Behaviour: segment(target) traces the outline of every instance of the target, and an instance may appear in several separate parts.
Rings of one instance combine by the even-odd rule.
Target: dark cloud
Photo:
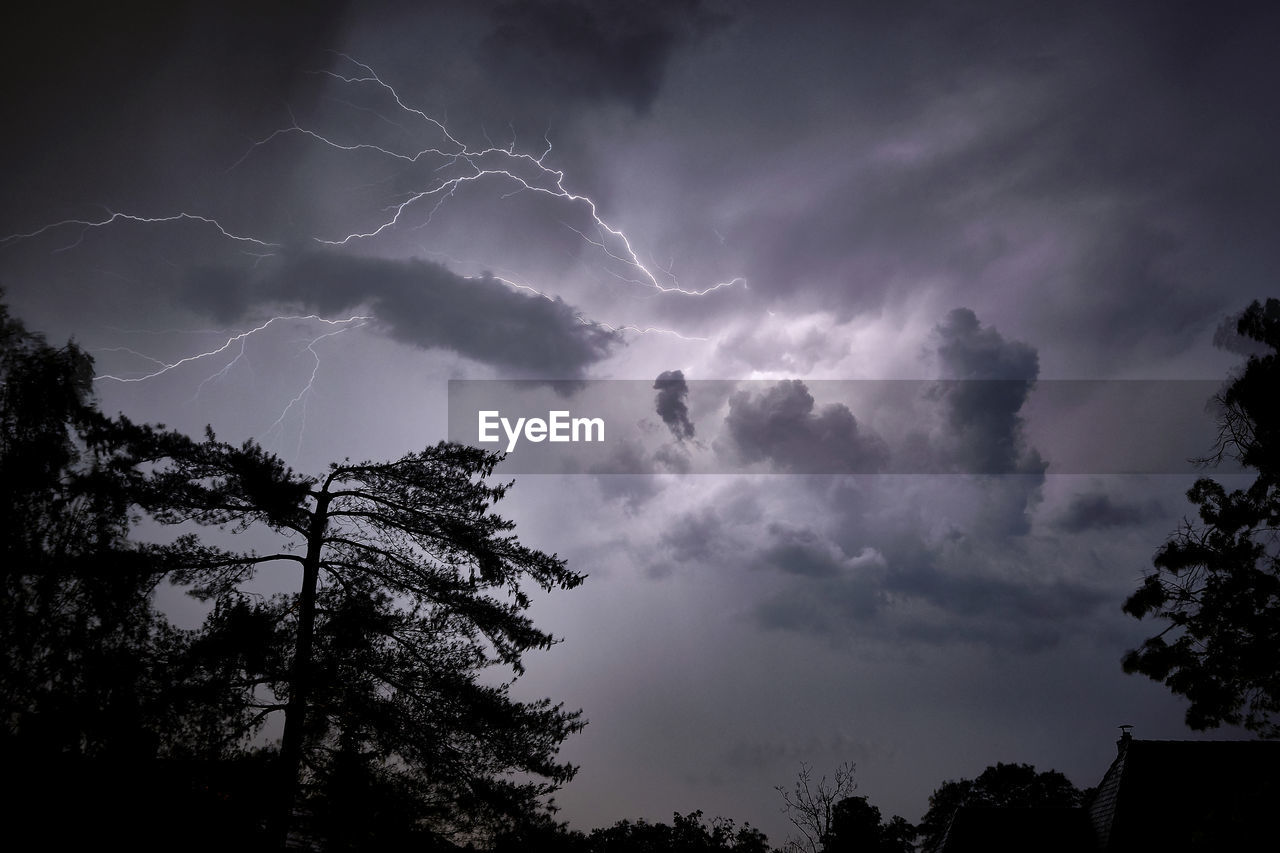
[[[1013,475],[996,477],[852,477],[808,478],[795,484],[807,493],[805,508],[790,517],[805,523],[772,520],[764,529],[766,539],[752,543],[757,566],[771,570],[778,587],[755,603],[751,616],[760,627],[817,636],[838,647],[854,643],[892,642],[902,647],[962,644],[1030,652],[1043,650],[1090,631],[1118,594],[1098,579],[1081,572],[1076,557],[1065,557],[1054,540],[1027,537],[1027,505],[1038,498],[1041,476]]]
[[[933,4],[925,11],[858,9],[856,27],[833,29],[820,17],[792,27],[790,9],[759,15],[760,70],[732,69],[746,78],[734,111],[754,116],[756,103],[769,104],[778,168],[757,179],[760,196],[775,188],[781,204],[755,206],[721,231],[751,259],[745,271],[754,292],[789,310],[825,307],[842,319],[895,303],[920,280],[962,294],[979,310],[1013,305],[1045,353],[1067,356],[1073,370],[1104,371],[1122,355],[1167,356],[1196,345],[1221,311],[1239,307],[1241,295],[1275,280],[1280,258],[1273,243],[1278,176],[1257,167],[1280,140],[1271,71],[1278,12],[1264,4],[1236,4],[1231,11],[1209,16],[1191,6],[1170,14],[1166,4],[1080,4],[1052,11],[1012,3]],[[792,62],[828,85],[801,87],[772,71]],[[708,146],[738,178],[753,174],[721,144]]]
[[[653,388],[659,392],[655,396],[655,404],[657,413],[668,427],[677,441],[681,442],[694,436],[695,432],[694,424],[690,421],[686,400],[688,396],[688,385],[681,370],[663,371],[655,381]]]
[[[229,325],[245,319],[246,315],[255,307],[255,294],[257,290],[250,276],[226,267],[216,266],[197,266],[186,273],[178,301],[221,324]]]
[[[823,634],[835,639],[864,633],[886,601],[886,559],[872,546],[849,552],[831,538],[809,526],[772,522],[765,527],[766,541],[757,546],[756,565],[781,573],[791,581],[785,588],[757,604],[754,617],[763,627]]]
[[[692,459],[688,452],[682,445],[664,445],[655,450],[653,456],[656,471],[680,474],[688,474],[692,469]]]
[[[635,514],[648,502],[661,492],[661,487],[652,476],[644,475],[615,474],[597,474],[595,478],[602,497],[608,502],[620,504],[628,514]]]
[[[0,138],[0,155],[10,168],[0,214],[20,230],[75,214],[96,217],[104,207],[144,215],[168,215],[182,207],[208,216],[245,201],[245,188],[222,178],[222,172],[243,154],[248,143],[288,115],[283,105],[305,112],[319,97],[316,79],[305,72],[325,65],[325,51],[340,42],[349,4],[343,0],[318,0],[301,13],[290,5],[239,0],[217,3],[184,0],[172,3],[119,6],[79,5],[75,10],[55,5],[28,7],[23,26],[5,28],[0,60],[7,123],[24,130]],[[255,222],[255,211],[240,209],[239,223]],[[170,261],[181,253],[170,248],[165,254]]]
[[[1034,348],[1022,342],[1005,340],[992,326],[984,328],[972,310],[957,307],[935,330],[938,339],[937,354],[947,380],[939,383],[935,389],[946,411],[948,434],[945,441],[947,453],[960,470],[985,474],[1042,474],[1046,467],[1036,451],[1026,447],[1023,420],[1019,413],[1039,373],[1038,357]]]
[[[1163,507],[1157,500],[1144,503],[1130,503],[1114,501],[1106,492],[1097,491],[1074,495],[1066,508],[1055,520],[1054,525],[1065,532],[1078,533],[1088,530],[1138,526],[1149,521],[1168,516]]]
[[[946,558],[950,555],[940,555],[938,560],[918,564],[889,576],[886,584],[891,592],[921,599],[952,615],[981,623],[994,618],[1011,625],[1038,623],[1060,625],[1091,611],[1106,600],[1106,592],[1085,584],[1056,577],[1002,577],[993,575],[968,559]],[[965,630],[971,631],[982,626],[970,624]]]
[[[825,579],[810,587],[794,584],[760,602],[752,614],[759,625],[767,629],[786,630],[823,636],[833,643],[841,644],[853,637],[889,636],[884,625],[884,590],[880,584],[847,580]]]
[[[714,507],[706,507],[678,517],[661,532],[660,542],[676,562],[705,562],[713,559],[723,552],[724,544],[721,538],[725,523],[720,514]]]
[[[729,439],[727,451],[746,464],[768,460],[776,470],[794,473],[871,472],[883,470],[888,458],[888,451],[882,439],[873,432],[859,426],[852,412],[844,404],[828,404],[815,413],[815,401],[804,382],[797,380],[784,380],[756,396],[745,390],[736,392],[729,397],[729,411],[725,420]]]
[[[465,278],[434,262],[363,257],[326,252],[312,252],[280,260],[248,284],[236,271],[202,269],[193,279],[186,296],[188,303],[223,321],[243,316],[253,308],[284,305],[327,316],[369,310],[389,338],[426,349],[440,348],[516,374],[550,378],[575,378],[621,343],[619,334],[582,322],[575,311],[565,302],[522,293],[491,277]]]
[[[561,110],[565,103],[620,103],[639,113],[646,112],[659,92],[669,57],[680,44],[700,36],[721,21],[702,10],[700,0],[650,0],[613,4],[596,4],[571,0],[522,0],[500,4],[493,13],[493,29],[482,41],[479,62],[500,92],[524,92],[537,102],[546,102]]]
[[[1030,510],[1040,501],[1047,463],[1025,440],[1025,423],[1020,413],[1039,373],[1037,350],[1022,342],[1006,340],[994,327],[984,327],[970,308],[956,308],[934,329],[938,340],[936,353],[946,379],[935,387],[945,409],[946,431],[937,444],[945,466],[954,470],[995,476],[979,494],[980,510],[973,522],[976,533],[1001,538],[1028,534],[1031,525]]]
[[[766,528],[773,542],[760,553],[760,562],[788,574],[814,578],[833,577],[840,575],[845,566],[845,557],[834,544],[809,528],[792,526],[773,522]]]
[[[990,327],[984,328],[973,311],[967,308],[955,308],[936,329],[939,340],[937,353],[948,378],[990,380],[995,379],[1024,381],[1029,386],[1040,372],[1036,350],[1023,342],[1006,341],[996,329]]]
[[[750,532],[758,528],[764,515],[755,492],[735,488],[721,493],[697,508],[683,512],[664,525],[658,538],[661,558],[702,569],[734,570],[752,559],[754,546]]]
[[[977,644],[996,649],[1035,651],[1053,646],[1085,625],[1111,598],[1107,590],[1062,576],[1023,574],[1012,570],[1012,554],[999,552],[991,542],[973,543],[968,537],[928,544],[914,532],[904,530],[881,538],[872,531],[863,532],[878,547],[863,549],[861,571],[836,570],[812,556],[830,552],[834,545],[817,539],[798,548],[783,543],[765,551],[790,558],[792,583],[758,603],[752,615],[761,627],[814,634],[840,646],[854,639],[944,646],[956,643]],[[806,562],[794,560],[799,552],[811,558]]]

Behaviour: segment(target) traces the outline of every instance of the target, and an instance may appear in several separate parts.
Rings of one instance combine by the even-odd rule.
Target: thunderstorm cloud
[[[1168,512],[1158,501],[1130,502],[1115,499],[1104,491],[1092,491],[1074,495],[1055,521],[1057,527],[1069,533],[1079,533],[1084,531],[1098,529],[1102,530],[1137,526],[1169,516]]]
[[[637,112],[646,112],[661,89],[666,65],[673,52],[685,42],[698,38],[721,23],[721,18],[702,9],[699,0],[641,0],[606,7],[577,0],[527,0],[501,3],[492,12],[492,29],[481,44],[480,59],[496,90],[505,92],[522,91],[535,101],[545,100],[558,111],[568,102],[597,103],[619,102]]]
[[[795,473],[870,472],[881,470],[887,461],[888,452],[882,438],[861,426],[848,407],[839,403],[829,404],[815,411],[815,399],[801,380],[783,380],[763,392],[737,391],[729,399],[729,410],[725,419],[728,441],[727,451],[746,464],[767,461],[777,470]]]
[[[446,349],[488,365],[543,378],[577,378],[621,343],[620,334],[582,321],[571,307],[558,298],[551,299],[519,291],[490,276],[464,277],[433,261],[374,258],[331,252],[310,252],[283,260],[253,281],[232,270],[202,270],[187,291],[190,303],[225,321],[244,315],[252,308],[285,305],[329,316],[366,309],[373,313],[380,328],[393,340],[425,349]]]
[[[1023,418],[1019,414],[1040,372],[1036,350],[1023,342],[1008,341],[993,327],[984,327],[971,309],[961,308],[952,311],[935,330],[938,339],[937,354],[946,378],[937,387],[947,414],[949,434],[946,442],[950,455],[962,470],[988,474],[1043,473],[1045,467],[1037,452],[1026,447]]]
[[[695,428],[689,417],[687,402],[689,388],[681,370],[663,371],[655,380],[653,388],[659,392],[655,395],[656,412],[667,426],[676,440],[681,442],[694,436]]]

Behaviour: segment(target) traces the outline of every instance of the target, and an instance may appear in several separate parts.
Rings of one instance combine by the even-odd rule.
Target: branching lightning
[[[616,326],[600,321],[587,319],[579,314],[575,318],[583,325],[601,328],[611,332],[617,332],[630,331],[639,334],[660,334],[673,336],[681,340],[703,342],[709,341],[709,338],[701,337],[686,336],[674,330],[655,327],[641,327],[633,325]],[[501,282],[514,289],[527,292],[549,301],[556,301],[554,297],[529,285],[517,282],[511,279],[494,275],[493,279]]]
[[[320,341],[343,333],[352,328],[360,328],[373,318],[357,316],[337,321],[323,320],[323,322],[340,327],[313,338],[305,348],[313,358],[312,370],[305,384],[299,391],[285,406],[278,417],[266,431],[265,436],[269,436],[277,430],[283,431],[285,419],[294,406],[301,406],[301,417],[297,434],[297,444],[294,455],[299,455],[306,426],[306,403],[313,388],[321,366],[320,356],[315,347]]]
[[[463,186],[492,178],[513,185],[501,198],[529,191],[584,208],[595,226],[596,236],[562,223],[609,259],[622,264],[632,271],[631,277],[610,271],[618,280],[664,293],[703,296],[725,288],[747,285],[741,275],[700,288],[685,288],[670,270],[644,263],[626,233],[604,220],[594,199],[565,188],[565,173],[545,164],[553,146],[548,138],[540,154],[516,152],[514,139],[505,147],[490,143],[486,148],[471,148],[452,134],[444,123],[405,103],[399,92],[367,65],[341,53],[334,54],[360,71],[359,76],[327,70],[312,72],[352,86],[371,84],[387,94],[402,113],[426,123],[443,140],[443,146],[428,146],[406,154],[371,142],[340,143],[324,133],[302,126],[290,112],[291,123],[256,141],[227,171],[233,171],[259,149],[284,136],[297,133],[341,152],[369,152],[413,165],[431,157],[436,174],[456,166],[464,172],[442,179],[388,206],[388,216],[371,227],[332,238],[312,237],[320,245],[345,246],[355,241],[371,239],[397,226],[407,210],[423,201],[435,201],[423,225],[428,224],[436,211]],[[234,232],[212,217],[185,211],[163,216],[144,216],[107,210],[107,216],[99,219],[72,218],[50,223],[32,231],[0,237],[0,246],[37,237],[64,227],[80,226],[78,239],[54,251],[64,251],[79,246],[87,232],[123,221],[148,224],[188,221],[211,225],[225,238],[267,249],[281,249],[282,243]],[[404,127],[369,108],[348,104],[357,110],[373,112],[395,127]],[[275,252],[247,252],[259,262]],[[636,326],[608,327],[644,331]],[[674,334],[673,330],[657,329],[652,331]]]
[[[309,320],[333,326],[344,326],[358,322],[362,325],[374,318],[360,315],[338,320],[325,318],[313,314],[304,315],[276,316],[246,331],[231,335],[226,341],[216,348],[181,358],[173,362],[167,362],[137,353],[133,353],[159,365],[160,368],[135,377],[123,377],[112,374],[102,374],[94,377],[95,381],[113,381],[123,383],[137,383],[153,379],[177,369],[185,365],[216,357],[226,352],[239,343],[277,323],[292,320]]]
[[[670,271],[644,264],[626,233],[604,220],[594,199],[565,188],[565,173],[545,164],[553,148],[550,140],[544,138],[545,146],[539,155],[516,152],[514,139],[505,147],[494,145],[474,149],[457,139],[444,124],[421,110],[408,106],[394,87],[383,80],[371,67],[339,52],[341,58],[361,71],[361,77],[329,71],[314,72],[349,85],[372,84],[390,96],[399,110],[428,124],[442,138],[443,146],[429,146],[407,153],[366,142],[343,144],[318,131],[301,126],[291,115],[292,123],[255,142],[232,168],[244,162],[256,149],[288,134],[300,134],[339,151],[366,151],[414,165],[430,157],[437,173],[455,167],[463,170],[462,174],[439,178],[431,185],[415,192],[389,208],[389,216],[372,227],[334,238],[312,238],[322,245],[345,246],[355,241],[373,238],[398,225],[404,212],[421,202],[434,201],[426,222],[464,185],[487,179],[497,179],[513,186],[501,197],[506,198],[521,192],[538,193],[586,209],[598,234],[597,238],[565,224],[591,245],[599,249],[606,257],[631,269],[636,277],[621,280],[665,293],[703,296],[726,287],[745,286],[745,278],[736,277],[698,289],[684,288]],[[532,174],[523,175],[517,170],[526,170]]]
[[[339,319],[310,314],[275,316],[247,330],[226,334],[226,338],[217,346],[171,361],[164,360],[128,347],[105,347],[95,351],[124,353],[146,362],[153,366],[135,376],[104,373],[94,377],[95,381],[107,381],[121,383],[143,383],[182,369],[210,362],[221,362],[220,356],[232,356],[214,371],[203,376],[191,398],[196,400],[209,384],[226,378],[236,366],[245,361],[249,340],[265,333],[273,326],[291,321],[318,324],[328,330],[309,339],[303,348],[312,358],[311,368],[305,380],[284,406],[279,415],[265,430],[262,437],[265,441],[274,434],[282,440],[287,417],[297,408],[300,412],[295,452],[300,453],[306,426],[306,406],[321,371],[321,358],[317,346],[324,340],[367,325],[375,319],[368,315],[356,315]],[[153,330],[146,330],[147,334],[164,334]],[[172,330],[188,334],[192,330]],[[197,330],[206,334],[214,330]]]
[[[392,120],[377,109],[343,100],[331,99],[352,109],[370,113],[406,133],[414,123],[438,142],[413,151],[398,151],[371,141],[340,142],[328,134],[301,124],[290,110],[290,123],[257,140],[226,171],[234,171],[265,146],[292,134],[337,151],[366,154],[408,165],[429,166],[429,184],[405,194],[384,208],[385,216],[366,227],[333,237],[311,237],[319,245],[340,247],[375,238],[403,224],[407,210],[426,206],[425,218],[413,228],[427,227],[437,212],[464,187],[486,181],[506,185],[500,199],[531,192],[584,212],[591,224],[584,229],[560,221],[610,262],[603,268],[620,282],[659,294],[702,297],[722,289],[747,286],[740,276],[699,288],[687,288],[680,283],[670,267],[644,263],[628,235],[604,219],[595,200],[567,188],[565,173],[547,164],[553,147],[546,135],[539,154],[516,151],[514,128],[505,148],[486,138],[487,147],[472,148],[458,139],[443,122],[407,104],[398,91],[368,66],[344,54],[335,54],[354,71],[347,73],[325,70],[313,72],[350,88],[373,87],[391,100],[401,121]],[[218,363],[218,367],[200,381],[193,396],[198,397],[209,383],[225,379],[237,365],[245,362],[248,341],[287,321],[310,322],[327,328],[309,340],[303,349],[313,359],[309,375],[265,433],[283,432],[287,418],[297,412],[299,450],[306,421],[307,401],[321,372],[320,343],[374,321],[367,314],[336,318],[300,314],[274,316],[244,331],[227,332],[218,345],[169,361],[122,346],[105,348],[101,351],[127,354],[147,364],[135,375],[107,371],[94,378],[99,382],[144,383],[189,367]],[[212,228],[221,238],[242,245],[254,268],[284,247],[280,242],[245,234],[213,217],[186,210],[156,217],[106,210],[101,218],[66,218],[27,232],[0,237],[0,247],[43,237],[64,229],[79,229],[75,241],[52,250],[61,253],[80,246],[89,232],[122,223],[150,225],[192,224]],[[578,322],[613,332],[671,336],[684,341],[708,341],[670,329],[629,323],[615,325],[577,316]],[[557,297],[513,277],[490,276],[510,287],[553,302]]]
[[[108,211],[108,215],[101,220],[68,219],[48,224],[31,232],[8,235],[0,239],[0,245],[38,237],[48,232],[65,226],[76,225],[81,226],[80,237],[74,242],[54,250],[56,252],[66,251],[79,246],[88,230],[105,227],[119,221],[152,224],[186,221],[198,222],[211,225],[224,237],[233,241],[249,243],[265,248],[279,248],[280,244],[270,242],[250,236],[236,234],[229,231],[217,220],[209,217],[185,212],[159,217],[146,217],[130,214]]]

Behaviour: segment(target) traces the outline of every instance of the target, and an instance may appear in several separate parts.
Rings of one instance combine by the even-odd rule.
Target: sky
[[[13,313],[54,340],[73,338],[95,355],[103,409],[235,441],[253,437],[303,472],[342,458],[390,459],[466,430],[448,386],[481,388],[498,407],[529,403],[607,415],[609,447],[561,446],[543,467],[508,458],[516,484],[500,507],[526,543],[565,557],[585,585],[535,599],[533,618],[563,641],[531,658],[513,693],[582,708],[590,724],[561,753],[582,769],[557,796],[561,817],[580,829],[701,809],[787,837],[779,794],[806,761],[820,776],[853,761],[860,793],[886,813],[918,820],[934,787],[1004,760],[1060,770],[1083,788],[1102,778],[1122,723],[1139,738],[1240,737],[1240,731],[1188,732],[1182,702],[1157,683],[1121,672],[1120,656],[1159,628],[1119,609],[1186,513],[1193,457],[1215,437],[1208,398],[1248,351],[1229,323],[1250,301],[1274,295],[1280,264],[1280,86],[1274,56],[1280,13],[1267,3],[782,3],[684,0],[610,3],[534,2],[190,3],[34,7],[29,25],[5,30],[0,282]],[[167,595],[176,620],[197,618],[192,603]]]

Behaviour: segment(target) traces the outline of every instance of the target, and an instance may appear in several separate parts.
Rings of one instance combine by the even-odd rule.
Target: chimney
[[[1134,726],[1130,724],[1119,725],[1122,733],[1117,743],[1118,754],[1123,755],[1132,739],[1130,731]]]

